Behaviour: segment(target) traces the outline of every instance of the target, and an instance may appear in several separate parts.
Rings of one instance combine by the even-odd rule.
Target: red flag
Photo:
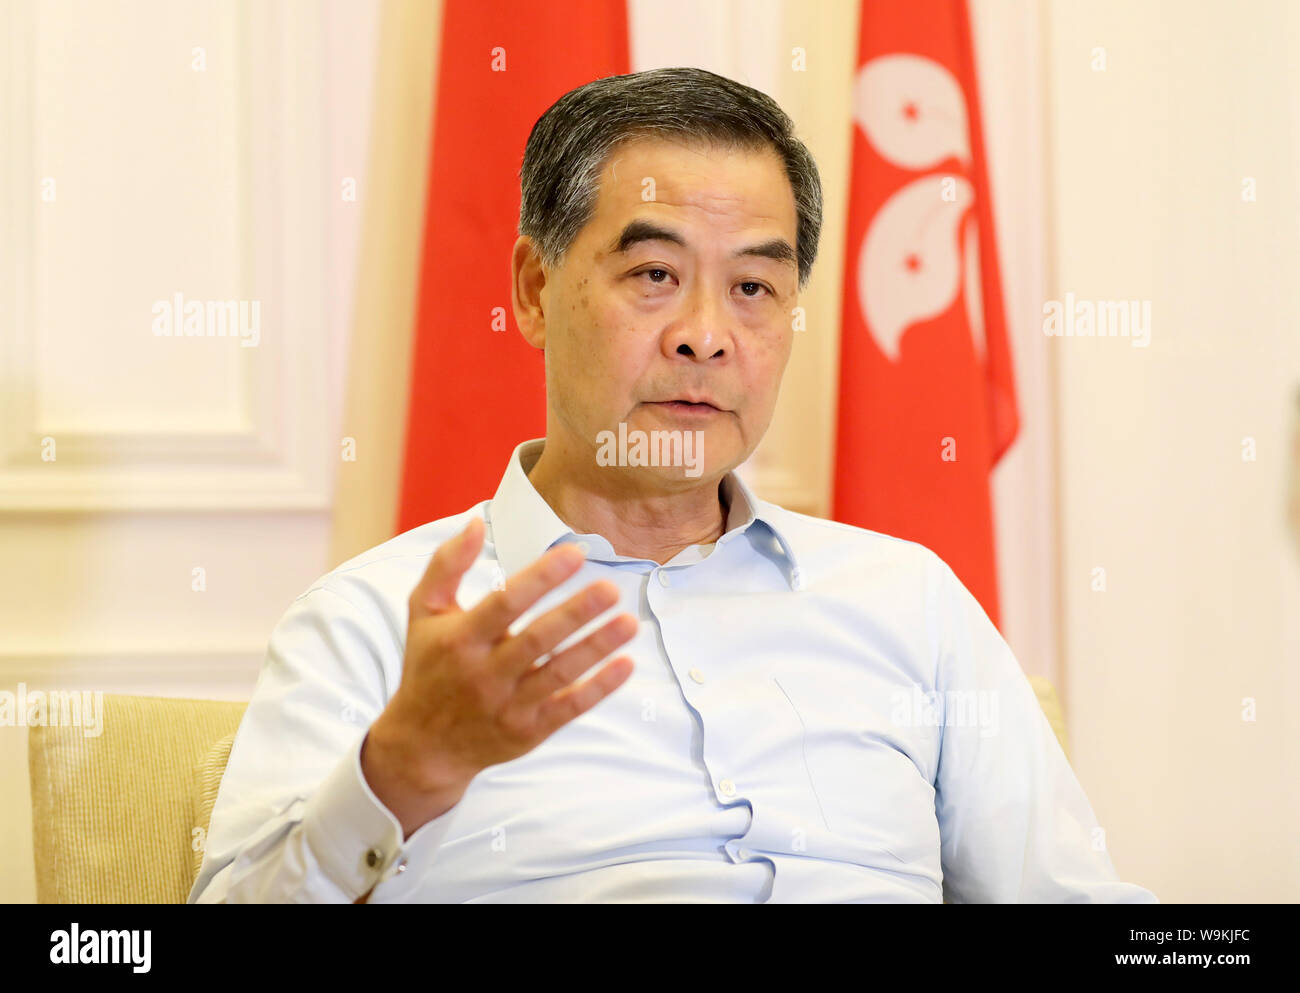
[[[494,494],[505,462],[520,440],[545,435],[544,357],[521,339],[510,312],[510,249],[517,235],[520,167],[525,143],[535,121],[562,94],[591,80],[630,71],[626,0],[571,0],[562,5],[507,0],[447,0],[444,13],[407,432],[398,531],[459,512]]]
[[[844,293],[839,406],[833,512],[835,519],[922,543],[945,560],[997,623],[999,615],[989,474],[1014,439],[1019,423],[1005,322],[981,126],[972,43],[965,0],[913,0],[905,5],[863,1],[854,100],[853,153]]]

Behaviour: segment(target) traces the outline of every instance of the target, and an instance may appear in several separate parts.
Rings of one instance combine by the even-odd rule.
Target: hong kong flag
[[[904,5],[863,0],[855,82],[852,165],[844,294],[833,516],[842,521],[922,543],[944,558],[997,624],[999,616],[989,472],[1016,437],[1019,422],[1007,336],[980,119],[976,73],[966,0],[910,0]]]
[[[515,326],[510,303],[510,252],[517,234],[520,165],[526,140],[536,119],[565,92],[592,80],[630,71],[626,0],[571,0],[559,5],[531,0],[445,0],[408,417],[398,531],[463,511],[494,493],[510,453],[520,441],[545,435],[545,386],[542,354],[524,342]]]

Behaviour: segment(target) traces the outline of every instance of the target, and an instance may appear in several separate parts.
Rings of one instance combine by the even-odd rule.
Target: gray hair
[[[822,193],[817,166],[805,145],[794,134],[793,122],[771,97],[751,87],[699,68],[666,68],[598,79],[565,93],[533,124],[522,161],[519,234],[534,239],[544,266],[556,266],[595,210],[601,172],[617,145],[636,137],[659,137],[756,150],[768,145],[781,157],[794,197],[797,215],[796,251],[800,289],[806,285],[817,251],[822,221]]]

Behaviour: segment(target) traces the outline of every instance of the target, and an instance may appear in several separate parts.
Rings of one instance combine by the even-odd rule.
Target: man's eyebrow
[[[686,240],[675,231],[646,220],[633,220],[625,226],[611,248],[612,253],[623,253],[637,243],[645,241],[664,241],[686,248]],[[797,254],[788,241],[778,237],[762,243],[742,248],[733,253],[733,257],[763,257],[797,268]]]
[[[734,253],[735,257],[757,256],[771,259],[797,268],[797,256],[793,247],[784,238],[775,238],[766,242],[741,249]]]
[[[624,252],[637,243],[645,241],[666,241],[686,248],[686,241],[676,232],[645,220],[633,220],[626,225],[613,245],[611,251],[616,254]]]

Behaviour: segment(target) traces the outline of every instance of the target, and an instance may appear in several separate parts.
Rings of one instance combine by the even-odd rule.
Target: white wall
[[[1153,324],[1148,348],[1132,347],[1133,338],[1051,338],[1058,401],[1065,667],[1075,765],[1110,836],[1116,866],[1167,901],[1300,900],[1300,721],[1297,558],[1284,528],[1284,473],[1293,399],[1300,376],[1300,310],[1293,291],[1300,266],[1300,114],[1300,12],[1287,0],[1256,0],[1250,4],[1103,1],[1053,4],[1046,20],[1053,297],[1150,300]],[[1246,176],[1257,182],[1256,202],[1241,199]],[[1257,460],[1243,461],[1244,438],[1255,439]],[[1105,71],[1093,69],[1094,48],[1105,49]],[[1095,568],[1105,569],[1105,591],[1092,588]],[[1246,699],[1257,702],[1255,720],[1242,720]]]

